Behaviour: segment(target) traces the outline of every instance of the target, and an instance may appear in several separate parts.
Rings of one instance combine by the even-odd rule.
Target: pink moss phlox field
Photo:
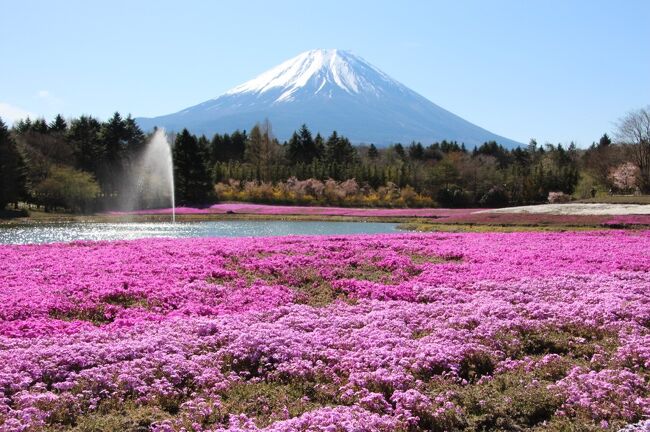
[[[12,246],[0,246],[0,390],[0,431],[63,430],[115,412],[118,418],[150,415],[149,428],[156,431],[360,431],[480,430],[495,421],[518,421],[518,427],[554,425],[556,431],[573,424],[589,424],[609,430],[643,421],[650,413],[649,373],[650,363],[650,231],[615,232],[412,234],[310,237],[169,239]]]
[[[611,217],[603,224],[607,226],[612,226],[621,227],[630,225],[632,226],[637,225],[641,226],[650,225],[650,215],[622,215],[618,216]]]

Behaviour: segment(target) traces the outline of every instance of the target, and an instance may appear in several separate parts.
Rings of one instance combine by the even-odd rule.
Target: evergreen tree
[[[7,127],[0,117],[0,211],[9,203],[15,203],[26,195],[26,175],[24,161],[18,149],[15,141],[11,135]]]
[[[237,130],[230,135],[230,150],[229,154],[230,160],[243,161],[246,147],[247,135],[246,131]]]
[[[433,160],[437,161],[441,160],[444,156],[442,152],[438,143],[434,143],[426,147],[424,154],[424,159],[427,160]]]
[[[472,155],[475,156],[479,155],[490,156],[494,157],[498,161],[500,168],[505,168],[510,162],[510,156],[508,150],[498,144],[494,141],[490,141],[488,142],[484,142],[480,147],[476,147],[473,151]]]
[[[304,154],[303,163],[311,163],[315,159],[320,157],[322,152],[322,148],[319,148],[312,137],[311,131],[308,128],[306,124],[303,124],[300,129],[299,134],[303,149],[304,149]]]
[[[47,134],[49,129],[45,119],[41,118],[40,119],[36,119],[32,124],[30,130],[30,131],[42,134]]]
[[[314,139],[314,146],[315,152],[317,159],[321,159],[324,157],[325,153],[325,145],[324,140],[319,131]]]
[[[50,131],[54,132],[63,133],[67,131],[67,127],[68,127],[67,123],[63,117],[59,114],[58,113],[54,120],[50,123],[49,128]]]
[[[293,133],[287,145],[286,155],[289,161],[294,165],[299,163],[308,164],[312,162],[315,159],[321,157],[322,149],[315,141],[312,136],[311,132],[305,124],[303,124],[299,131]]]
[[[123,159],[126,154],[128,133],[126,124],[123,120],[119,112],[115,112],[113,116],[109,120],[102,124],[100,136],[106,160],[110,163],[115,164],[123,160]]]
[[[230,135],[226,133],[222,137],[222,143],[221,141],[223,156],[224,161],[235,160],[240,160],[242,155],[238,155]]]
[[[145,142],[146,142],[144,133],[142,131],[130,114],[129,114],[124,122],[125,130],[125,138],[127,156],[131,158],[136,155],[139,155],[144,148]]]
[[[325,158],[327,162],[331,164],[344,165],[354,163],[356,158],[356,149],[353,147],[348,139],[344,137],[340,137],[336,131],[333,131],[329,138],[328,138],[325,147]]]
[[[598,145],[600,147],[607,147],[611,145],[612,143],[612,142],[608,135],[605,133],[600,139]]]
[[[245,132],[241,132],[237,130],[231,135],[227,134],[221,135],[216,133],[210,143],[210,159],[212,165],[218,162],[239,161],[243,160],[244,152],[245,152],[246,140]]]
[[[31,119],[28,117],[25,119],[21,119],[16,122],[14,126],[14,130],[19,134],[24,134],[31,130],[32,123]]]
[[[368,155],[369,159],[373,160],[373,161],[377,159],[379,157],[379,153],[375,145],[374,144],[370,144],[368,151]]]
[[[98,177],[104,191],[109,194],[118,193],[123,179],[123,175],[127,172],[129,165],[136,155],[142,150],[145,140],[144,135],[130,115],[124,120],[118,112],[115,112],[113,116],[109,120],[102,124],[99,138],[102,148],[104,159],[103,163],[98,167]]]
[[[227,161],[225,148],[223,136],[217,133],[215,134],[210,142],[210,161],[211,165],[221,162]]]
[[[393,149],[397,155],[400,159],[404,160],[406,157],[405,151],[403,145],[400,143],[398,143],[393,146]]]
[[[299,163],[304,163],[305,155],[304,156],[305,151],[302,142],[298,133],[294,131],[292,135],[287,144],[286,151],[285,153],[288,160],[293,166]]]
[[[104,148],[100,140],[101,123],[96,119],[89,116],[82,116],[72,121],[66,137],[72,146],[75,159],[74,166],[78,169],[92,173],[97,176],[98,170],[104,159]]]
[[[204,137],[198,139],[185,128],[181,133],[176,136],[173,152],[175,191],[175,196],[178,203],[187,204],[203,204],[209,199],[212,190],[211,179],[206,162],[208,158],[208,140]]]
[[[417,143],[413,142],[409,147],[409,157],[413,160],[420,160],[424,159],[424,148],[421,143],[417,142]]]

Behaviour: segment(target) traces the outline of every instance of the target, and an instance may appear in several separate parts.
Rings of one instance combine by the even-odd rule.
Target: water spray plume
[[[170,206],[172,210],[172,222],[175,222],[175,191],[173,167],[172,148],[164,129],[157,129],[147,143],[142,153],[132,168],[129,181],[130,187],[124,193],[122,208],[130,210]]]

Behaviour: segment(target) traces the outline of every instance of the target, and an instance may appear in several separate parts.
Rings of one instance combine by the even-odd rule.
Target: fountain
[[[128,182],[129,186],[124,194],[123,207],[128,210],[133,210],[165,206],[171,204],[172,222],[175,222],[175,201],[172,150],[164,129],[157,129],[147,143],[143,151],[132,167]]]

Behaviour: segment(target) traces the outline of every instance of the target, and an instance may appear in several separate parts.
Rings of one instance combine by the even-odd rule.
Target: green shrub
[[[459,186],[455,185],[450,185],[446,187],[439,190],[436,196],[437,203],[444,207],[464,207],[468,206],[471,200],[469,196],[466,191]]]

